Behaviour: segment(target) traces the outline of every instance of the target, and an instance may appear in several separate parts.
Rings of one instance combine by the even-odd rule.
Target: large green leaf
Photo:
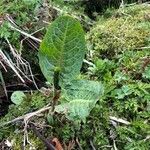
[[[104,90],[103,85],[98,82],[91,81],[85,80],[75,80],[70,83],[68,83],[64,88],[66,89],[62,90],[61,104],[57,106],[56,105],[55,111],[59,113],[64,113],[68,119],[73,120],[80,120],[85,121],[86,117],[88,116],[90,112],[93,108],[98,100],[102,97]]]
[[[85,43],[84,32],[79,22],[75,19],[71,17],[67,16],[62,16],[57,19],[50,25],[44,38],[40,46],[39,55],[39,61],[41,69],[43,73],[47,80],[51,83],[53,78],[53,73],[56,68],[60,70],[60,81],[67,79],[68,80],[74,79],[77,75],[79,75],[84,56],[85,56],[86,48]]]

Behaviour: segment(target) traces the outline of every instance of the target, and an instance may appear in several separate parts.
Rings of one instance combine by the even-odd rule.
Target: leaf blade
[[[53,73],[50,73],[52,77],[48,77],[47,73],[45,69],[43,69],[44,63],[43,59],[41,59],[41,54],[43,57],[47,57],[48,60],[50,65],[48,70],[49,72],[53,72],[54,71],[54,67],[56,67],[60,69],[60,81],[71,79],[75,78],[80,72],[80,67],[81,69],[83,59],[85,55],[86,49],[85,43],[84,32],[79,22],[72,18],[73,17],[66,16],[62,16],[64,17],[60,17],[53,22],[49,27],[47,32],[40,46],[39,55],[39,61],[41,69],[44,75],[48,81],[52,82]]]
[[[76,80],[72,81],[65,86],[63,87],[66,88],[62,91],[61,104],[56,106],[55,109],[56,112],[60,113],[64,113],[69,120],[78,121],[83,120],[81,121],[85,121],[90,112],[94,107],[96,103],[103,94],[104,92],[104,88],[102,84],[98,82],[86,80]]]

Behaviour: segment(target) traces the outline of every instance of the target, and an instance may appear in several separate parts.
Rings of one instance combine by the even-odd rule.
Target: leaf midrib
[[[65,42],[66,41],[66,37],[68,28],[69,20],[67,22],[65,31],[64,36],[62,48],[61,53],[59,59],[58,63],[59,61],[58,66],[60,69],[61,70],[64,66],[63,62],[63,58],[64,54],[63,56]],[[62,63],[62,68],[61,66]]]

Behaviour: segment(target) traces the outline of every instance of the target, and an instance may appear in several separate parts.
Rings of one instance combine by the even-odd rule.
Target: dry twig
[[[47,106],[45,107],[44,107],[34,112],[29,113],[22,116],[20,116],[10,121],[4,123],[0,125],[0,127],[2,127],[9,124],[15,123],[21,120],[23,120],[25,124],[26,129],[28,124],[28,123],[31,118],[38,115],[38,114],[42,113],[51,109],[51,106]]]
[[[12,63],[5,55],[1,49],[0,50],[0,55],[3,60],[4,63],[5,61],[5,65],[6,64],[13,70],[23,83],[25,83],[24,79],[22,78]]]
[[[114,116],[109,116],[110,120],[112,120],[126,125],[130,125],[131,123],[127,121],[120,118],[112,117]]]

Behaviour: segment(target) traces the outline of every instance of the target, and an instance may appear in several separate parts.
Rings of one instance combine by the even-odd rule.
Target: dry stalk
[[[112,117],[114,116],[109,116],[110,120],[112,120],[116,122],[121,123],[126,125],[130,125],[131,123],[127,121],[120,118]]]
[[[36,111],[26,114],[22,116],[20,116],[10,121],[4,123],[0,125],[0,127],[2,127],[9,124],[15,123],[19,121],[23,120],[25,125],[25,128],[27,128],[28,123],[32,117],[36,116],[42,113],[51,109],[51,106],[46,106]]]
[[[31,68],[29,62],[28,62],[24,59],[21,57],[21,53],[19,54],[17,50],[14,48],[13,47],[10,43],[10,42],[6,37],[6,40],[10,48],[10,52],[11,51],[13,55],[16,60],[16,64],[13,64],[16,69],[17,70],[28,80],[34,83],[35,86],[37,90],[39,90],[37,85],[34,79],[34,76],[33,76]],[[31,79],[27,76],[28,72],[30,73],[31,77]]]
[[[14,66],[14,65],[5,55],[1,49],[0,50],[0,55],[3,60],[5,63],[6,64],[13,70],[23,83],[25,83],[24,79],[22,78]]]

